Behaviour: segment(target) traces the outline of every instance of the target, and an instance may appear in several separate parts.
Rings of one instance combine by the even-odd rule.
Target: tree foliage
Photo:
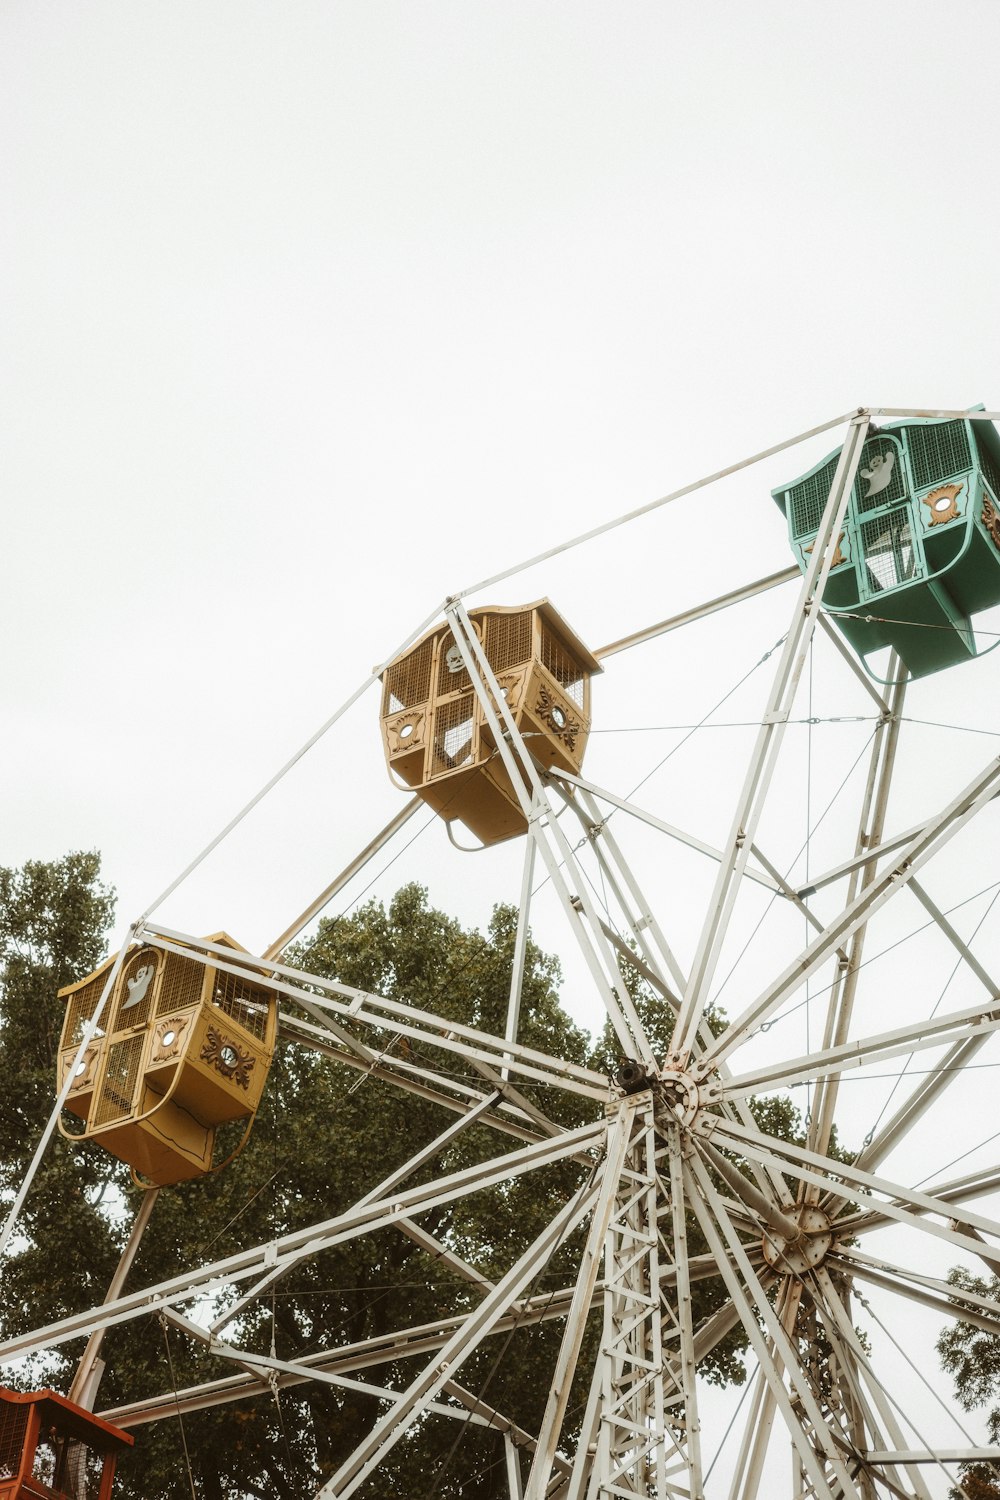
[[[216,1175],[161,1191],[128,1284],[140,1287],[327,1219],[348,1208],[440,1135],[457,1118],[433,1100],[400,1091],[377,1076],[280,1040],[261,1111],[246,1151]],[[101,1411],[212,1379],[234,1382],[233,1400],[136,1429],[136,1448],[119,1469],[122,1500],[187,1500],[193,1484],[202,1500],[287,1500],[315,1492],[387,1408],[365,1385],[403,1390],[433,1354],[433,1348],[348,1370],[355,1385],[291,1384],[256,1399],[240,1398],[240,1368],[148,1316],[110,1328],[101,1351],[107,1363],[97,1407]],[[0,1058],[17,1087],[0,1095],[0,1184],[10,1198],[52,1106],[55,1052],[62,1018],[56,989],[91,971],[100,959],[113,906],[94,855],[69,855],[65,860],[0,873],[0,935],[3,982]],[[462,1315],[483,1295],[444,1262],[396,1229],[354,1238],[302,1261],[222,1333],[240,1347],[290,1363]],[[501,1035],[504,1030],[516,933],[516,911],[497,906],[486,932],[470,931],[429,905],[425,891],[411,884],[386,905],[372,901],[348,918],[322,921],[314,939],[285,955],[290,964],[429,1011]],[[59,1140],[47,1154],[22,1218],[23,1235],[6,1271],[0,1334],[8,1336],[100,1302],[141,1196],[124,1167],[96,1146]],[[423,1213],[419,1224],[490,1280],[499,1279],[587,1176],[587,1165],[567,1160]],[[415,1426],[365,1486],[365,1497],[408,1495],[443,1500],[506,1494],[502,1441],[496,1430],[468,1418],[431,1417]],[[485,1342],[461,1368],[460,1383],[528,1431],[537,1431],[562,1333],[561,1318],[518,1327],[517,1317],[503,1332]],[[622,1059],[611,1030],[593,1042],[560,1007],[558,963],[529,943],[522,991],[521,1042],[610,1073]],[[485,1124],[462,1131],[406,1182],[409,1187],[516,1149],[521,1142]],[[480,1093],[489,1086],[469,1062],[443,1047],[412,1043],[389,1028],[358,1033],[385,1060],[419,1061]],[[596,1116],[600,1105],[558,1089],[524,1083],[521,1093],[565,1127]],[[673,1016],[636,970],[627,977],[656,1051],[668,1049]],[[702,1372],[719,1384],[743,1380],[745,1335],[737,1329],[710,1354]],[[582,1231],[551,1259],[527,1292],[538,1297],[572,1284]],[[83,1341],[57,1349],[45,1365],[17,1375],[24,1386],[46,1381],[68,1390]],[[600,1319],[590,1318],[578,1387],[571,1395],[567,1426],[580,1422]],[[802,1122],[787,1100],[758,1105],[761,1127],[795,1138]],[[720,1278],[694,1283],[699,1321],[727,1301]],[[691,1253],[706,1249],[692,1221]]]
[[[992,1444],[1000,1444],[1000,1336],[967,1322],[959,1321],[944,1329],[938,1339],[937,1347],[943,1366],[953,1376],[957,1400],[966,1411],[986,1408],[989,1440]],[[971,1500],[988,1500],[992,1497],[1000,1497],[1000,1475],[992,1465],[978,1463],[964,1467],[961,1476],[962,1487]],[[1000,1302],[1000,1276],[983,1277],[974,1275],[965,1268],[956,1266],[949,1274],[949,1283],[960,1289]]]

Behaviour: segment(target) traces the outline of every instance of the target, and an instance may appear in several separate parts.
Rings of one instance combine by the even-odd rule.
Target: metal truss
[[[528,827],[507,1016],[496,1034],[283,963],[283,948],[398,833],[420,804],[409,802],[263,955],[245,955],[154,921],[151,907],[127,937],[259,981],[263,969],[280,999],[283,1038],[441,1110],[438,1137],[378,1180],[357,1204],[333,1204],[323,1221],[137,1289],[126,1282],[140,1234],[157,1220],[150,1194],[105,1301],[7,1342],[0,1354],[8,1362],[87,1336],[73,1398],[100,1409],[101,1339],[106,1328],[154,1313],[213,1359],[211,1378],[100,1413],[129,1428],[317,1382],[377,1399],[381,1414],[355,1452],[317,1489],[317,1497],[376,1494],[378,1465],[423,1422],[465,1422],[495,1433],[510,1500],[750,1500],[775,1493],[775,1452],[781,1449],[781,1492],[799,1500],[940,1500],[967,1461],[1000,1462],[1000,1449],[924,1431],[925,1415],[878,1377],[878,1338],[860,1289],[906,1311],[920,1307],[1000,1337],[1000,1302],[988,1290],[957,1287],[923,1262],[930,1245],[994,1271],[1000,1266],[1000,1225],[983,1201],[1000,1189],[998,1160],[913,1187],[892,1162],[1000,1027],[1000,992],[984,940],[965,936],[934,873],[942,855],[969,826],[996,818],[1000,759],[953,781],[938,767],[918,824],[893,828],[890,794],[904,748],[905,675],[895,663],[887,691],[870,682],[818,611],[872,412],[852,414],[809,568],[799,586],[746,766],[734,781],[727,838],[713,842],[593,780],[539,768],[513,719],[459,594],[443,609]],[[287,1359],[247,1346],[243,1315],[294,1269],[346,1241],[382,1232],[403,1234],[452,1271],[464,1294],[441,1318]],[[817,873],[783,871],[768,818],[779,760],[814,638],[876,718],[859,797],[828,866]],[[622,1061],[614,1077],[521,1042],[521,988],[536,884],[542,875],[567,927],[568,944],[600,999]],[[575,1187],[505,1270],[489,1274],[436,1226],[440,1209],[561,1163],[575,1171]],[[929,999],[888,1025],[865,990],[871,925],[900,910],[918,913],[976,997],[940,1008]],[[478,1390],[462,1366],[512,1331],[548,1322],[561,1327],[547,1401],[529,1430]],[[748,973],[727,1026],[713,1012],[717,976],[745,907],[759,914],[764,901],[797,918],[806,940],[776,942]],[[922,1066],[860,1144],[843,1125],[846,1083],[916,1055]],[[729,1447],[707,1421],[704,1377],[742,1349],[753,1362],[752,1384]],[[703,862],[714,884],[693,941],[677,928],[659,876],[678,855]],[[597,653],[610,658],[800,577],[787,568],[615,641]],[[755,1101],[804,1085],[813,1091],[801,1138],[789,1139],[762,1126]],[[822,977],[817,1029],[806,1047],[760,1036]],[[474,1126],[496,1146],[456,1173],[441,1166],[449,1147]],[[635,829],[663,851],[653,876],[629,855]],[[557,1257],[576,1268],[542,1294],[536,1284]],[[10,1238],[50,1128],[4,1227]],[[653,1042],[650,1013],[669,1018],[667,1050]],[[567,1097],[586,1122],[572,1129],[557,1122]],[[836,1148],[837,1122],[855,1155]]]

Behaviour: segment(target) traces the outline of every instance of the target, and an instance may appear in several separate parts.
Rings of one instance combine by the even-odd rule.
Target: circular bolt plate
[[[684,1126],[689,1126],[694,1122],[702,1102],[698,1085],[690,1074],[677,1069],[665,1068],[660,1073],[659,1078],[662,1100],[668,1111]]]
[[[819,1266],[832,1246],[833,1240],[828,1214],[818,1208],[802,1206],[791,1212],[800,1227],[800,1234],[795,1240],[787,1241],[773,1230],[766,1231],[763,1237],[762,1250],[766,1262],[775,1269],[800,1274]]]

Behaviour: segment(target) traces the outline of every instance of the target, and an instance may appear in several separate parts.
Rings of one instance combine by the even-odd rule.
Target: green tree
[[[317,1222],[348,1208],[456,1118],[433,1102],[286,1040],[280,1041],[260,1114],[247,1147],[228,1168],[204,1179],[160,1191],[129,1285],[149,1285],[191,1267]],[[122,1500],[190,1500],[193,1479],[200,1500],[283,1500],[306,1495],[339,1466],[386,1408],[373,1394],[311,1382],[136,1429],[136,1448],[119,1469]],[[97,966],[112,908],[95,855],[73,855],[58,863],[0,872],[3,996],[0,1044],[4,1066],[23,1085],[0,1103],[0,1181],[10,1197],[52,1106],[55,1052],[62,1014],[55,990]],[[286,955],[293,965],[502,1035],[516,935],[515,910],[498,906],[486,932],[470,931],[429,905],[425,891],[411,884],[386,906],[373,901],[348,918],[322,922],[314,939]],[[238,1346],[289,1361],[452,1316],[474,1306],[481,1295],[447,1265],[395,1230],[348,1241],[302,1262],[227,1331]],[[6,1336],[100,1301],[141,1196],[124,1167],[96,1146],[58,1141],[47,1155],[22,1219],[23,1240],[7,1271],[0,1331]],[[421,1216],[420,1223],[490,1279],[500,1277],[583,1180],[587,1168],[565,1161]],[[505,1494],[502,1439],[476,1422],[433,1417],[415,1426],[366,1486],[365,1497],[413,1495],[422,1500],[456,1500]],[[99,1411],[240,1371],[148,1316],[108,1330]],[[488,1339],[461,1369],[461,1383],[529,1431],[537,1429],[563,1327],[558,1317]],[[612,1071],[622,1059],[610,1033],[595,1045],[561,1010],[558,963],[529,943],[522,996],[521,1041],[581,1063]],[[409,1181],[415,1184],[517,1148],[518,1141],[483,1125],[469,1127]],[[482,1091],[484,1078],[455,1053],[365,1028],[362,1039],[390,1059],[418,1060]],[[596,1115],[599,1106],[555,1088],[524,1083],[521,1092],[563,1126]],[[425,1351],[356,1371],[356,1379],[399,1390],[432,1355]],[[667,1049],[672,1019],[636,971],[629,979],[657,1051]],[[711,1354],[705,1373],[719,1384],[742,1380],[745,1337],[738,1329]],[[580,1236],[558,1252],[528,1292],[541,1295],[572,1283]],[[65,1391],[83,1342],[55,1351],[40,1374]],[[568,1424],[580,1421],[599,1324],[592,1317]],[[795,1136],[802,1130],[796,1112],[783,1101],[767,1101],[762,1127]],[[696,1282],[699,1319],[726,1301],[721,1280]]]
[[[0,1196],[7,1210],[22,1180],[54,1100],[54,1060],[63,1016],[56,990],[91,971],[100,959],[114,910],[114,896],[100,881],[100,859],[96,853],[74,853],[52,863],[29,862],[20,870],[0,869],[0,981],[2,985],[0,1033]],[[111,1177],[105,1153],[55,1137],[26,1203],[3,1273],[3,1329],[10,1333],[32,1326],[41,1317],[57,1319],[101,1296],[117,1260],[114,1240],[99,1202]]]
[[[953,1377],[957,1399],[966,1411],[987,1408],[989,1441],[994,1444],[1000,1443],[1000,1336],[960,1320],[943,1330],[938,1339],[937,1348],[944,1367]],[[979,1463],[965,1466],[961,1473],[961,1484],[971,1500],[988,1500],[992,1497],[1000,1497],[1000,1474],[993,1465]],[[948,1282],[957,1288],[1000,1301],[1000,1276],[979,1277],[960,1266],[949,1272]],[[955,1489],[951,1494],[958,1496],[961,1492]]]
[[[149,1284],[200,1262],[315,1222],[347,1207],[439,1134],[454,1117],[432,1103],[294,1045],[281,1044],[251,1142],[236,1162],[219,1174],[161,1192],[132,1273],[132,1285]],[[335,1469],[385,1407],[371,1396],[312,1383],[254,1402],[221,1406],[176,1420],[138,1429],[135,1453],[120,1466],[120,1494],[148,1499],[190,1495],[185,1446],[200,1497],[299,1497]],[[55,1053],[61,1017],[55,990],[97,965],[111,908],[98,882],[96,856],[73,856],[57,865],[4,873],[4,1064],[26,1087],[4,1103],[3,1181],[13,1192],[52,1104]],[[322,923],[315,941],[289,955],[291,962],[494,1031],[503,1030],[516,927],[514,912],[498,907],[487,934],[467,931],[428,905],[425,892],[411,885],[386,908],[372,902],[351,919]],[[402,1234],[395,1232],[353,1241],[305,1262],[239,1320],[233,1341],[290,1361],[330,1344],[345,1344],[440,1318],[475,1303],[478,1292]],[[17,1291],[0,1316],[5,1336],[100,1301],[139,1197],[123,1167],[98,1148],[60,1141],[49,1152],[27,1203],[21,1246],[6,1284]],[[511,1182],[503,1192],[467,1198],[420,1221],[487,1275],[501,1275],[579,1183],[584,1169],[568,1162]],[[419,1425],[367,1489],[372,1495],[412,1493],[412,1475],[441,1497],[498,1493],[503,1455],[498,1434],[475,1424],[436,1420]],[[148,1317],[110,1330],[102,1352],[107,1361],[99,1410],[235,1371]],[[466,1364],[462,1380],[530,1428],[537,1423],[562,1325],[556,1321],[511,1332],[498,1365],[495,1343]],[[531,946],[523,989],[523,1040],[584,1062],[590,1042],[558,1006],[558,966]],[[413,1183],[515,1148],[518,1142],[487,1127],[472,1127],[412,1179]],[[428,1354],[361,1372],[361,1378],[399,1388],[411,1379]],[[59,1389],[67,1389],[81,1345],[56,1351],[42,1373]],[[537,1090],[539,1102],[565,1124],[577,1123],[580,1107],[562,1092]],[[481,1088],[483,1079],[441,1048],[425,1059]],[[553,1261],[535,1291],[564,1284],[569,1275],[570,1249]],[[398,1039],[364,1037],[391,1055]],[[125,1203],[127,1215],[108,1216],[108,1203]]]

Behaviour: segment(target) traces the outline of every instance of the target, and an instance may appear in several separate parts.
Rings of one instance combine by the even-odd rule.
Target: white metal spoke
[[[681,1057],[692,1048],[742,874],[746,865],[809,646],[835,550],[830,544],[841,528],[868,431],[867,413],[852,418],[837,464],[831,488],[803,582],[793,610],[791,626],[776,670],[774,683],[735,812],[706,921],[703,928],[678,1023],[675,1051]]]
[[[535,765],[526,747],[463,605],[458,600],[446,610],[456,644],[528,824],[529,837],[534,838],[593,977],[615,1031],[627,1055],[639,1055],[651,1063],[654,1059],[616,956],[603,940],[598,919],[583,882],[575,894],[568,889],[562,867],[574,868],[573,853],[553,813]]]
[[[832,1188],[840,1195],[845,1187],[852,1199],[864,1202],[889,1218],[937,1236],[960,1248],[978,1254],[982,1247],[972,1236],[933,1222],[922,1215],[937,1215],[1000,1238],[1000,1223],[984,1216],[956,1209],[954,1205],[925,1193],[904,1187],[772,1137],[766,1137],[737,1126],[720,1122],[718,1134],[726,1137],[730,1148],[770,1162],[783,1161],[786,1169],[801,1179],[822,1188]],[[836,1232],[844,1232],[847,1225],[836,1223]]]
[[[335,1496],[342,1500],[354,1493],[425,1409],[515,1299],[547,1263],[555,1249],[592,1208],[598,1191],[591,1185],[581,1190],[537,1237],[491,1293],[480,1304],[409,1387],[397,1397],[389,1413],[378,1422],[347,1461],[317,1493],[317,1500]]]
[[[935,1211],[951,1215],[955,1204],[982,1197],[1000,1188],[1000,1167],[990,1167],[942,1184],[932,1184],[927,1190],[940,1207]],[[862,1212],[841,1217],[837,1220],[839,1233],[863,1233],[883,1227],[892,1220],[883,1210],[884,1205],[878,1204]],[[827,1195],[826,1204],[829,1211],[838,1213],[843,1203],[856,1194],[853,1189],[849,1194],[840,1193]],[[922,1210],[916,1205],[915,1211],[918,1215]]]
[[[411,817],[425,805],[419,797],[413,796],[408,802],[310,904],[264,951],[264,958],[278,958],[289,944],[318,916],[322,913],[329,903],[409,821]]]
[[[483,1116],[499,1096],[494,1095],[473,1108],[464,1116],[450,1125],[430,1143],[358,1201],[359,1208],[385,1197],[422,1166],[436,1157],[459,1135]],[[281,1265],[274,1268],[225,1310],[211,1325],[211,1332],[216,1333],[229,1324],[251,1303],[292,1270],[315,1252],[305,1247],[300,1253],[283,1258]],[[409,1221],[399,1218],[396,1222],[405,1233],[410,1226]]]
[[[723,859],[723,851],[685,831],[659,818],[629,799],[622,798],[580,775],[561,770],[550,774],[552,780],[585,790],[600,801],[613,808],[624,812],[680,843],[701,853],[718,864]],[[772,890],[777,889],[777,883],[772,873],[764,873],[748,868],[743,872],[747,878]]]
[[[636,1101],[624,1100],[609,1126],[606,1158],[603,1164],[599,1196],[595,1205],[570,1308],[548,1399],[539,1430],[537,1451],[526,1485],[526,1500],[543,1500],[551,1474],[552,1463],[561,1431],[571,1387],[601,1266],[601,1257],[635,1120]]]
[[[646,642],[652,639],[736,604],[782,584],[801,579],[799,567],[792,566],[697,606],[596,649],[594,654],[598,661]]]
[[[883,906],[995,795],[996,784],[1000,777],[1000,762],[995,757],[972,782],[902,851],[903,857],[890,869],[878,876],[829,924],[824,933],[798,955],[773,984],[769,986],[737,1017],[700,1062],[698,1066],[707,1071],[719,1058],[726,1057],[757,1026],[765,1020],[827,960],[846,939]]]
[[[525,843],[525,850],[509,996],[505,1038],[508,1043],[516,1042],[519,1023],[522,989],[529,928],[529,917],[535,858],[535,841],[529,838]],[[508,1054],[506,1054],[500,1076],[506,1081],[509,1077]]]
[[[925,1019],[875,1036],[855,1040],[790,1059],[761,1066],[753,1071],[730,1078],[724,1086],[725,1097],[744,1096],[865,1066],[932,1047],[938,1047],[956,1037],[965,1046],[972,1040],[981,1041],[1000,1026],[1000,1002],[989,1005],[978,1005],[929,1020]]]
[[[689,1185],[688,1199],[719,1262],[720,1270],[747,1334],[800,1459],[817,1492],[827,1500],[836,1500],[827,1477],[825,1464],[831,1468],[844,1495],[857,1497],[857,1492],[840,1455],[826,1433],[824,1419],[808,1382],[798,1370],[798,1357],[771,1306],[706,1171],[694,1156],[685,1161],[685,1178]],[[824,1463],[807,1439],[774,1361],[772,1350],[776,1351],[790,1378],[819,1443]],[[757,1322],[759,1314],[763,1319],[771,1345]]]
[[[393,1056],[391,1068],[381,1064],[367,1064],[331,1041],[326,1029],[280,1012],[279,1034],[344,1065],[405,1092],[410,1093],[455,1113],[463,1114],[471,1107],[488,1096],[472,1084],[421,1067]],[[533,1110],[528,1112],[508,1101],[509,1083],[503,1083],[504,1097],[495,1110],[486,1115],[483,1122],[498,1132],[528,1142],[553,1134],[548,1120],[544,1127],[530,1129],[526,1121],[536,1120],[539,1112]]]
[[[512,1176],[569,1157],[581,1146],[594,1145],[603,1138],[606,1126],[602,1121],[567,1132],[558,1142],[549,1140],[400,1193],[391,1200],[356,1207],[327,1221],[281,1237],[267,1245],[255,1247],[145,1289],[128,1294],[105,1306],[72,1316],[36,1332],[18,1336],[0,1345],[0,1362],[6,1363],[38,1348],[62,1343],[92,1329],[156,1311],[161,1307],[193,1298],[201,1288],[212,1288],[223,1283],[233,1283],[272,1268],[286,1255],[296,1255],[308,1246],[315,1252],[394,1223],[395,1219],[426,1211],[475,1191],[507,1181]]]
[[[894,650],[890,656],[888,677],[897,680],[891,692],[890,710],[880,721],[874,734],[855,847],[858,852],[877,844],[883,833],[898,745],[900,724],[907,682],[907,674]],[[868,925],[863,922],[852,935],[845,963],[838,962],[836,977],[829,996],[823,1039],[824,1046],[845,1044],[849,1035]],[[817,1086],[807,1140],[809,1148],[827,1151],[833,1134],[835,1113],[841,1074],[820,1080]],[[876,864],[870,860],[850,875],[847,894],[848,903],[872,882]]]
[[[644,897],[626,862],[606,820],[602,820],[594,799],[586,789],[580,787],[576,797],[568,796],[557,777],[552,779],[578,817],[591,844],[603,877],[610,888],[626,921],[632,938],[646,963],[655,974],[662,989],[667,993],[667,972],[679,990],[684,988],[685,977],[663,933],[651,903]]]
[[[858,1278],[919,1303],[952,1319],[960,1314],[962,1321],[970,1323],[994,1335],[1000,1335],[1000,1305],[991,1299],[950,1284],[860,1253],[856,1247],[844,1246],[833,1259],[843,1270]]]
[[[875,1373],[840,1300],[830,1282],[828,1271],[821,1269],[818,1278],[827,1295],[822,1303],[837,1320],[842,1336],[854,1352],[859,1368],[885,1424],[890,1438],[896,1444],[895,1453],[883,1455],[882,1462],[897,1462],[906,1469],[909,1480],[918,1496],[930,1500],[926,1487],[912,1457],[906,1458],[907,1448],[892,1408],[894,1406],[917,1437],[923,1440],[911,1417],[903,1413],[898,1401],[890,1404],[888,1396]],[[944,1455],[924,1443],[924,1450],[928,1461],[936,1464],[941,1470],[949,1484],[955,1485],[956,1477],[944,1468]],[[867,1455],[870,1462],[875,1462],[873,1455]]]
[[[583,1095],[604,1100],[607,1092],[606,1078],[592,1070],[424,1010],[406,1002],[397,1001],[272,962],[267,986],[297,1003],[305,1002],[323,1013],[385,1030],[388,1024],[394,1032],[430,1046],[497,1065],[508,1066],[537,1081],[559,1084]],[[267,967],[265,960],[235,955],[232,949],[216,949],[216,944],[164,929],[146,928],[142,936],[151,946],[205,963],[210,961],[214,969],[240,977]],[[310,990],[325,992],[319,996]]]

